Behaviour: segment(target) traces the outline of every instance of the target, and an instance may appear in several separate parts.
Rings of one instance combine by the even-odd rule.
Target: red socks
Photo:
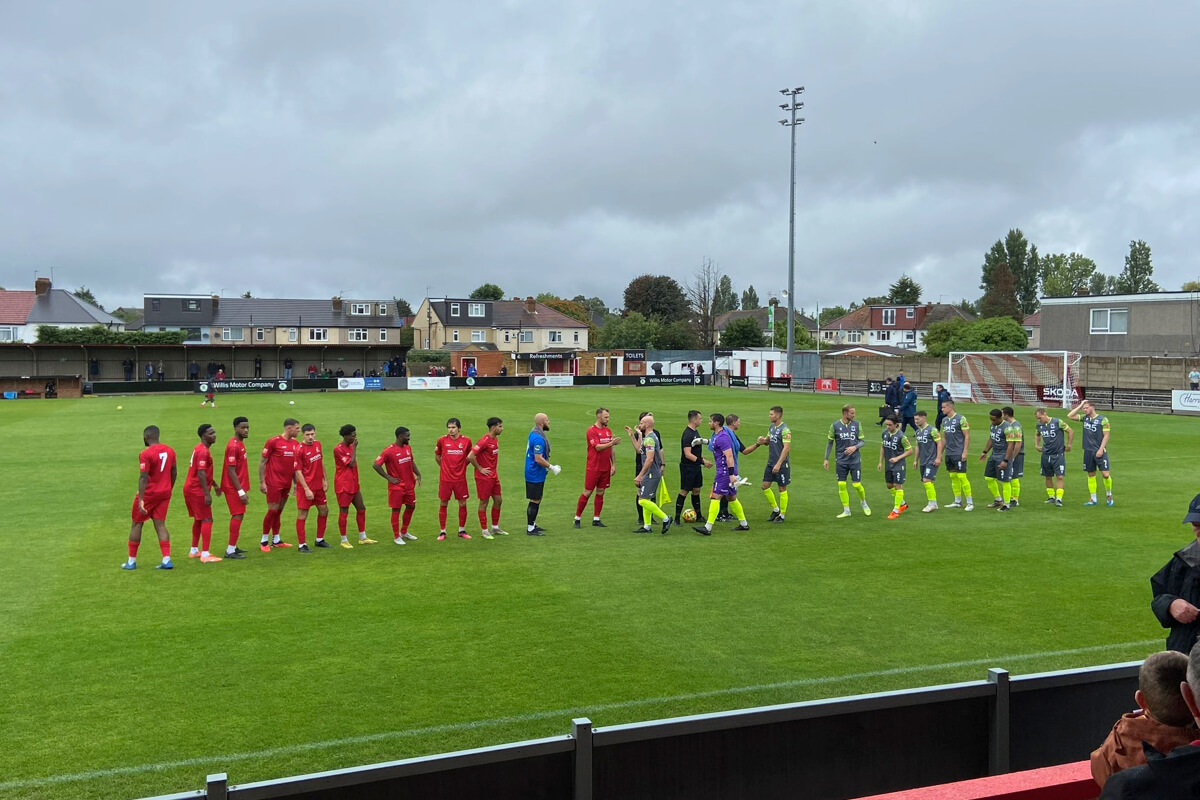
[[[400,512],[397,510],[392,510],[391,517],[391,526],[394,534],[394,538],[398,538],[400,534]]]
[[[407,533],[415,508],[414,506],[406,506],[404,509],[402,522],[401,533]],[[443,517],[443,524],[444,522],[444,515]],[[443,514],[445,510],[443,509]]]
[[[229,530],[229,546],[236,546],[240,533],[240,529],[243,519],[236,517],[230,519]]]
[[[201,521],[194,519],[192,525],[192,541],[191,546],[194,550],[199,546],[201,537],[202,525]]]
[[[366,528],[366,513],[365,509],[356,511],[356,520],[359,533],[365,532]]]
[[[595,495],[593,504],[594,510],[594,517],[599,518],[603,507],[604,499],[604,495],[598,492]]]
[[[202,552],[209,552],[211,543],[212,533],[212,521],[206,521],[201,523],[201,530]]]
[[[298,545],[305,545],[306,541],[306,520],[301,518],[297,518],[295,523]]]
[[[344,537],[347,535],[347,530],[348,512],[340,512],[338,519],[338,527],[340,535]]]
[[[468,514],[466,506],[460,505],[458,511],[458,520],[460,529],[465,529]]]
[[[130,558],[136,558],[140,542],[128,541],[128,554]]]
[[[324,538],[327,527],[328,516],[319,516],[317,522],[317,538],[319,540]]]
[[[481,507],[478,511],[478,517],[480,525],[481,530],[488,530],[488,527],[486,510]]]
[[[159,544],[161,553],[164,558],[170,558],[170,545],[169,541],[161,541],[160,539]]]
[[[448,506],[442,505],[439,508],[439,516],[440,530],[444,532],[446,528],[448,512],[447,507]]]
[[[493,526],[499,527],[500,513],[500,507],[494,504],[491,508],[491,521]]]
[[[279,512],[268,508],[264,515],[262,523],[262,532],[264,537],[269,537],[273,530],[273,524],[274,515]]]
[[[578,498],[575,516],[580,517],[587,505],[588,497],[586,493],[582,493]]]

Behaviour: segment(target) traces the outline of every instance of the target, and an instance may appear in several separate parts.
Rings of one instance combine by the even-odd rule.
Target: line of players
[[[927,501],[923,513],[939,509],[935,483],[940,466],[946,464],[955,498],[947,507],[974,511],[972,488],[967,472],[970,437],[970,425],[951,400],[940,404],[944,418],[941,431],[929,423],[926,412],[916,411],[915,449],[905,434],[896,415],[886,417],[877,469],[884,473],[885,482],[894,502],[888,518],[893,520],[906,511],[905,490],[908,457],[920,475]],[[1019,507],[1025,455],[1023,427],[1015,418],[1012,406],[990,410],[988,439],[978,458],[985,461],[984,480],[993,499],[989,507],[1003,513]],[[861,448],[866,444],[861,425],[855,418],[855,406],[845,405],[840,419],[831,425],[823,465],[828,471],[830,455],[835,455],[838,490],[843,509],[838,519],[852,516],[848,484],[856,491],[864,515],[871,514],[862,480]],[[1068,419],[1082,422],[1083,462],[1090,497],[1084,506],[1098,506],[1096,472],[1100,472],[1107,506],[1114,506],[1108,449],[1111,422],[1097,412],[1092,402],[1085,400],[1067,413]],[[1045,408],[1036,409],[1035,449],[1041,453],[1040,474],[1045,478],[1046,504],[1063,505],[1066,456],[1074,444],[1074,430],[1062,420],[1050,416]]]

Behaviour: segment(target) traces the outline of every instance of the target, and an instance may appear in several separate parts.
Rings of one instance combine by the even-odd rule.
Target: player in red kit
[[[374,462],[374,470],[388,481],[388,503],[391,510],[391,521],[395,544],[402,545],[408,540],[416,540],[416,536],[409,533],[408,528],[415,509],[415,488],[421,485],[421,474],[415,463],[409,443],[410,430],[402,426],[395,429],[395,442],[384,449]]]
[[[469,438],[461,435],[461,422],[456,418],[450,418],[446,424],[448,433],[437,440],[435,447],[435,459],[440,467],[439,484],[439,514],[440,532],[437,540],[442,541],[446,539],[447,507],[449,499],[453,494],[459,505],[458,518],[459,524],[458,537],[465,539],[471,539],[465,528],[467,516],[466,502],[469,496],[465,475],[467,460],[472,444]]]
[[[211,555],[210,550],[213,516],[211,489],[216,486],[215,471],[209,447],[216,441],[216,431],[211,424],[201,424],[197,432],[200,438],[191,455],[183,491],[188,513],[192,520],[192,540],[189,558],[200,558],[202,563],[216,563],[223,559]],[[216,492],[221,494],[218,486]]]
[[[503,432],[503,424],[501,418],[494,417],[487,419],[488,433],[479,438],[468,454],[467,460],[475,469],[476,495],[479,501],[478,514],[482,538],[493,539],[495,534],[508,535],[499,525],[502,501],[502,493],[498,470],[498,436]],[[491,500],[491,523],[489,528],[487,508]]]
[[[225,554],[226,559],[241,560],[245,558],[244,551],[237,547],[237,543],[243,518],[247,508],[249,483],[248,458],[244,442],[249,436],[249,425],[247,417],[239,416],[233,420],[234,436],[230,439],[225,448],[220,487],[230,513],[229,540]]]
[[[295,476],[297,488],[297,514],[296,527],[299,546],[298,552],[311,553],[306,543],[306,522],[309,509],[316,505],[318,512],[316,547],[328,548],[330,546],[324,539],[328,516],[327,494],[328,484],[323,464],[322,444],[316,439],[316,429],[313,424],[307,423],[302,426],[302,440],[297,451],[296,469]]]
[[[587,453],[584,491],[578,499],[573,528],[579,529],[581,525],[581,518],[589,498],[595,493],[592,525],[596,527],[606,527],[602,522],[600,516],[603,506],[605,490],[610,486],[611,478],[615,471],[615,462],[611,448],[620,443],[620,437],[614,437],[608,426],[610,411],[602,407],[596,410],[596,421],[586,431]]]
[[[160,428],[152,425],[144,428],[143,441],[146,447],[139,456],[139,481],[131,512],[132,522],[128,542],[128,561],[120,566],[125,570],[136,570],[136,558],[141,539],[143,524],[148,520],[152,520],[159,542],[162,560],[156,569],[171,570],[173,566],[170,556],[169,534],[165,522],[174,485],[177,478],[176,457],[173,449],[159,443]]]
[[[375,540],[368,538],[366,532],[366,509],[360,487],[357,460],[358,439],[355,426],[347,423],[339,430],[342,440],[334,449],[335,475],[334,487],[339,510],[338,522],[342,548],[353,549],[347,538],[347,527],[349,508],[352,503],[356,509],[356,521],[359,534],[359,543],[363,545],[376,544]]]
[[[282,542],[280,534],[282,508],[287,500],[294,478],[298,445],[297,437],[300,431],[300,423],[292,418],[286,418],[283,424],[283,433],[268,440],[264,446],[259,466],[260,491],[266,495],[268,509],[263,520],[263,531],[259,549],[268,553],[272,547],[291,547],[290,543]]]

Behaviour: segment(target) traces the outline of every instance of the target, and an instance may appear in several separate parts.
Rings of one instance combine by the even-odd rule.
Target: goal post
[[[1069,408],[1080,399],[1079,374],[1080,353],[1067,351],[1001,351],[997,352],[959,351],[948,355],[947,388],[953,396],[981,403],[1011,403],[1019,405],[1058,405]]]

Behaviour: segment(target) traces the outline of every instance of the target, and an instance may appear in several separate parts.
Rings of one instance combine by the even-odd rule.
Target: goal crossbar
[[[1078,370],[1081,354],[1069,351],[954,351],[948,355],[947,388],[956,397],[968,398],[974,402],[1009,403],[1024,405],[1059,405],[1069,407],[1080,399]]]

